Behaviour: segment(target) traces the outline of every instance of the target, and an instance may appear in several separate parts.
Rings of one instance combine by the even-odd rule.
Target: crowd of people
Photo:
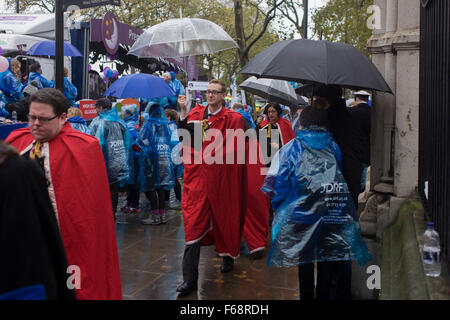
[[[267,103],[260,115],[249,106],[237,103],[229,108],[225,107],[226,85],[220,80],[211,80],[206,91],[206,103],[189,105],[182,85],[171,72],[161,75],[175,92],[175,96],[150,100],[142,99],[142,105],[123,106],[119,114],[110,98],[99,98],[96,103],[97,117],[88,124],[75,104],[76,91],[65,81],[64,93],[52,88],[55,84],[43,77],[39,65],[32,65],[26,86],[14,75],[16,63],[12,59],[10,70],[0,76],[0,88],[4,95],[2,112],[10,114],[14,109],[30,126],[12,132],[4,143],[0,141],[0,173],[11,174],[26,167],[39,173],[33,188],[46,188],[35,195],[25,192],[20,195],[35,209],[28,214],[51,226],[55,243],[50,249],[56,256],[52,261],[54,269],[75,265],[81,269],[81,286],[68,290],[61,282],[64,278],[56,272],[51,279],[46,271],[22,282],[19,273],[0,286],[0,294],[33,285],[40,278],[45,287],[52,288],[47,297],[57,299],[121,299],[120,273],[114,224],[119,210],[126,214],[141,213],[142,192],[151,205],[147,217],[140,220],[143,225],[158,225],[167,223],[169,193],[173,190],[177,198],[170,208],[181,208],[186,242],[182,264],[183,281],[176,289],[183,296],[197,289],[200,248],[205,245],[214,245],[218,255],[222,257],[221,273],[231,272],[243,246],[250,255],[265,250],[271,226],[272,237],[269,259],[270,266],[298,266],[301,299],[350,299],[351,261],[356,259],[361,265],[371,259],[360,233],[357,212],[358,200],[364,171],[370,164],[370,110],[366,94],[358,95],[358,105],[347,108],[341,87],[324,85],[316,88],[308,106],[291,105],[288,109],[275,102]],[[241,141],[234,135],[229,135],[227,130],[255,132]],[[229,154],[238,155],[243,149],[245,153],[244,161],[225,162]],[[119,193],[126,190],[126,206],[118,209]],[[2,209],[10,206],[12,200],[1,200]],[[21,259],[15,259],[7,266],[12,269]],[[317,287],[313,284],[315,266],[317,270]],[[218,131],[224,140],[211,139]],[[256,152],[257,163],[251,161],[252,153]],[[25,159],[15,164],[20,155]]]
[[[39,62],[34,62],[29,65],[27,72],[22,75],[22,63],[16,58],[9,58],[9,68],[0,74],[0,117],[10,121],[14,120],[26,122],[28,113],[30,96],[39,89],[48,88],[54,88],[55,84],[54,80],[49,80],[42,75],[43,71]],[[74,107],[78,94],[77,88],[72,84],[68,78],[69,74],[69,70],[66,66],[64,69],[64,94],[70,105]],[[15,119],[13,119],[13,112],[15,115]]]

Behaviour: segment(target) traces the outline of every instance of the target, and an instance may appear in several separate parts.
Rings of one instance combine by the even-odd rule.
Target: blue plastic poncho
[[[172,79],[169,83],[169,85],[173,90],[176,94],[172,97],[167,97],[169,107],[174,108],[176,107],[177,101],[179,95],[185,95],[185,89],[181,82],[177,79],[176,80],[175,74],[174,72],[170,72]]]
[[[110,185],[119,181],[122,188],[127,184],[132,184],[134,180],[134,169],[132,153],[132,141],[128,130],[125,123],[120,118],[116,109],[114,108],[102,112],[89,124],[89,134],[94,136],[99,140],[105,160]]]
[[[4,101],[3,100],[4,96],[2,92],[0,90],[0,117],[8,118],[9,117],[9,113],[5,108],[6,105]]]
[[[66,78],[68,77],[64,77],[64,94],[68,101],[70,106],[71,106],[75,105],[75,101],[78,94],[77,88]]]
[[[252,128],[255,128],[255,124],[250,114],[249,114],[242,108],[241,108],[234,110],[239,113],[240,113],[249,124]]]
[[[28,81],[28,85],[31,81],[36,80],[38,83],[38,89],[47,88],[54,88],[55,84],[54,81],[50,81],[40,74],[41,73],[35,72],[30,72],[29,74]]]
[[[162,188],[170,191],[174,185],[174,172],[171,157],[171,134],[168,125],[168,121],[164,114],[163,107],[159,106],[152,111],[152,112],[140,131],[135,144],[140,147],[141,151],[139,163],[140,172],[139,173],[139,181],[141,185],[141,190],[146,191],[150,191]]]
[[[137,126],[139,114],[139,110],[137,106],[138,105],[126,105],[122,107],[122,116],[123,120],[126,124],[129,131],[132,139],[134,143],[137,138],[138,134],[136,126]]]
[[[333,141],[331,135],[325,128],[317,127],[310,127],[297,131],[297,138],[286,144],[274,158],[261,190],[272,199],[272,206],[275,211],[272,226],[272,242],[268,260],[268,266],[297,266],[303,264],[324,261],[357,260],[362,266],[372,259],[361,236],[357,213],[351,196],[340,169],[342,156],[337,144]]]
[[[22,90],[23,86],[21,82],[16,78],[12,72],[8,69],[0,74],[0,89],[4,95],[3,100],[5,104],[10,103],[15,103],[20,100],[23,96]]]
[[[84,133],[89,134],[89,130],[86,124],[86,122],[83,118],[79,116],[75,116],[75,117],[68,118],[67,120],[70,124],[73,129],[80,131]]]
[[[175,93],[175,97],[178,97],[178,95],[183,95],[185,94],[185,90],[184,87],[181,82],[177,79],[176,80],[175,74],[174,72],[170,72],[172,79],[169,84]]]
[[[168,125],[171,136],[171,157],[172,163],[174,167],[174,173],[176,178],[179,178],[183,176],[184,171],[184,167],[182,163],[181,156],[181,148],[182,144],[179,139],[178,131],[178,127],[175,120],[168,122]]]

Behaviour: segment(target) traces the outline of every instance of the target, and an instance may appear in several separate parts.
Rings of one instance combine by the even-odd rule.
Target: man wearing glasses
[[[10,134],[7,141],[19,150],[22,156],[36,159],[42,167],[47,181],[48,191],[57,220],[70,266],[67,277],[74,280],[70,285],[74,287],[77,299],[121,299],[121,288],[117,247],[107,173],[98,139],[73,129],[67,121],[67,101],[63,93],[55,89],[45,88],[30,95],[29,128],[18,129]]]
[[[189,131],[192,145],[184,139],[183,153],[184,179],[182,202],[182,206],[186,245],[182,265],[184,282],[178,286],[177,291],[182,295],[190,294],[197,288],[200,247],[204,245],[215,245],[217,253],[224,258],[220,269],[223,273],[231,271],[234,265],[234,260],[239,256],[243,226],[247,204],[247,176],[245,164],[227,163],[226,154],[232,152],[236,155],[238,147],[235,138],[234,150],[227,145],[227,129],[244,130],[244,118],[239,114],[224,107],[224,101],[226,94],[226,88],[221,80],[211,80],[206,91],[208,107],[197,105],[187,114],[186,98],[183,94],[179,96],[178,101],[181,110],[179,127]],[[213,147],[217,139],[208,137],[208,133],[213,134],[221,133],[223,140],[219,146]],[[222,163],[209,162],[207,157],[223,157]],[[193,161],[197,157],[201,157],[203,161]],[[190,151],[190,157],[186,156],[185,151]]]

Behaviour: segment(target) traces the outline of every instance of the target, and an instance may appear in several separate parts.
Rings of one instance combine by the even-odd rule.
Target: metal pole
[[[304,18],[304,39],[308,39],[308,23],[309,5],[309,0],[304,0]]]
[[[63,4],[63,0],[56,0],[55,3],[55,87],[63,92],[64,84],[64,38],[64,19]]]
[[[20,13],[19,6],[19,0],[16,0],[16,12],[17,14]]]

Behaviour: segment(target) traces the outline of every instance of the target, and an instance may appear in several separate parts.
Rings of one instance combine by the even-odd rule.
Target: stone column
[[[396,126],[395,139],[394,192],[397,197],[407,197],[414,191],[417,186],[418,180],[418,140],[419,132],[418,128],[419,124],[419,68],[420,30],[420,5],[411,5],[411,1],[407,0],[399,0],[398,25],[398,29],[393,40],[393,46],[397,53],[397,67],[396,116],[395,120]]]

